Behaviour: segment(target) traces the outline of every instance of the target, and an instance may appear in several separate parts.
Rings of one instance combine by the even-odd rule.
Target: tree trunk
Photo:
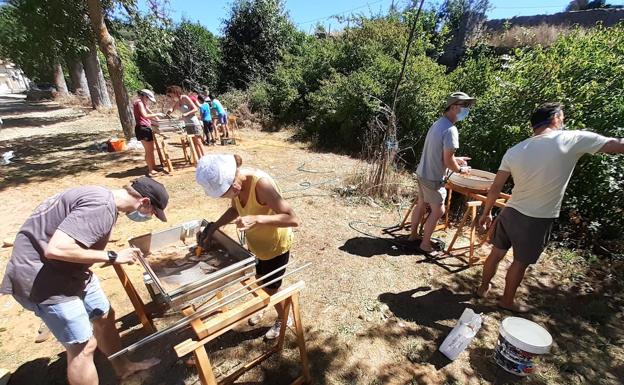
[[[126,139],[133,137],[134,131],[134,121],[130,107],[129,96],[123,81],[123,65],[116,49],[114,39],[109,33],[104,20],[102,5],[100,0],[87,0],[87,2],[92,28],[97,38],[100,47],[106,58],[109,75],[113,86],[119,117]]]
[[[94,40],[89,47],[89,51],[83,55],[82,59],[88,83],[89,92],[91,97],[92,105],[94,109],[103,108],[111,108],[112,104],[108,93],[106,84],[97,54],[97,48]]]
[[[84,69],[83,65],[79,58],[73,58],[68,60],[68,64],[72,86],[73,91],[76,95],[80,95],[80,96],[88,94],[88,87],[87,80]]]
[[[60,62],[56,62],[54,66],[54,71],[53,75],[54,83],[56,87],[59,94],[64,95],[68,93],[68,90],[67,85],[65,80],[62,66]]]

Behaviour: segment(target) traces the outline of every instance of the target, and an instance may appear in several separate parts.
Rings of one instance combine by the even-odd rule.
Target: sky
[[[375,15],[380,13],[385,13],[393,1],[402,8],[411,1],[408,0],[285,0],[286,8],[292,20],[302,31],[311,32],[317,23],[321,23],[333,30],[342,26],[331,16],[336,15],[346,16],[353,14]],[[170,15],[176,22],[185,19],[199,22],[217,35],[221,35],[222,20],[227,18],[231,4],[230,0],[170,0]],[[493,7],[488,13],[488,19],[509,18],[515,16],[558,13],[564,9],[570,0],[489,0]],[[439,4],[444,0],[425,0],[425,7]],[[624,5],[624,0],[609,0],[608,4]]]

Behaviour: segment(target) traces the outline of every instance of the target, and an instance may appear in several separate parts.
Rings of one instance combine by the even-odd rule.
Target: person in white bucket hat
[[[272,177],[260,170],[244,167],[240,156],[232,154],[211,154],[204,156],[199,160],[196,171],[196,181],[203,187],[205,194],[213,198],[227,198],[232,200],[231,207],[215,222],[210,225],[207,236],[209,237],[219,228],[229,223],[235,223],[238,229],[245,232],[247,247],[257,256],[256,275],[262,276],[282,267],[288,263],[293,237],[292,227],[299,226],[299,220],[291,207],[281,195],[281,191]],[[264,337],[273,340],[279,335],[281,324],[282,304],[275,305],[279,317]],[[280,279],[264,288],[271,295],[277,292],[282,283]],[[250,325],[255,325],[261,321],[263,313],[260,313],[249,320]],[[271,276],[267,280],[279,278],[284,274],[285,269]],[[289,316],[287,323],[292,324]]]

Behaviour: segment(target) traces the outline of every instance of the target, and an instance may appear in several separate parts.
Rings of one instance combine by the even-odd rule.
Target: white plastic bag
[[[3,165],[7,165],[11,163],[11,160],[14,156],[14,151],[8,151],[2,154],[2,163]]]
[[[462,314],[459,320],[439,348],[440,352],[451,360],[456,359],[466,348],[470,343],[480,328],[482,323],[482,318],[481,314],[476,314],[472,309],[466,308]]]
[[[126,149],[133,150],[142,150],[143,148],[142,144],[135,138],[131,138],[127,145],[126,144]]]

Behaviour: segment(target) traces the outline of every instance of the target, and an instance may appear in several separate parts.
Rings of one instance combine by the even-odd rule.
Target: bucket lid
[[[500,330],[501,335],[514,346],[524,351],[535,354],[544,354],[548,352],[552,343],[552,337],[545,328],[534,322],[518,317],[507,317],[502,322]]]

